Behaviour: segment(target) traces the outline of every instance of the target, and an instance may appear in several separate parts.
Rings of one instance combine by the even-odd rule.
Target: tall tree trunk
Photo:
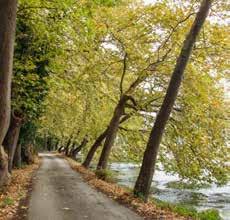
[[[80,146],[72,150],[71,155],[75,160],[77,154],[87,145],[88,141],[87,135],[86,137],[84,137],[80,145],[78,145]]]
[[[4,149],[1,145],[0,147],[0,190],[1,188],[1,187],[7,184],[10,180],[10,175],[8,171],[8,157],[4,150]]]
[[[88,168],[93,158],[93,157],[99,146],[101,146],[102,142],[105,138],[107,134],[108,130],[108,128],[99,136],[98,137],[94,143],[91,147],[83,163],[81,164],[85,167]]]
[[[78,145],[77,144],[75,141],[73,141],[70,147],[69,156],[72,156],[73,151],[77,148]]]
[[[64,148],[62,145],[58,148],[57,152],[58,151],[60,154]]]
[[[112,118],[108,127],[108,129],[105,141],[103,148],[97,167],[98,170],[102,169],[106,169],[109,157],[109,155],[115,139],[116,137],[117,131],[118,129],[121,116],[124,114],[124,110],[126,102],[128,99],[129,98],[125,95],[122,95],[116,107]]]
[[[190,31],[186,37],[182,48],[179,56],[176,63],[165,97],[152,129],[144,155],[142,164],[140,172],[135,185],[134,193],[139,196],[143,196],[147,201],[148,197],[150,188],[152,182],[152,178],[155,170],[156,161],[159,149],[159,147],[166,124],[168,120],[178,93],[180,85],[182,81],[183,75],[194,45],[197,37],[204,23],[210,9],[212,0],[203,0],[200,7]]]
[[[69,139],[66,146],[64,151],[66,156],[70,155],[69,154],[69,149],[71,144],[72,138],[73,137],[69,138]]]
[[[56,138],[56,142],[54,146],[54,151],[56,151],[59,147],[58,148],[59,144],[59,140],[57,139]]]
[[[22,162],[23,162],[29,165],[34,163],[34,149],[32,144],[30,143],[25,144],[27,145],[22,146],[21,150]]]
[[[8,167],[8,161],[7,156],[3,149],[2,144],[8,129],[10,121],[10,113],[11,111],[10,106],[11,88],[12,70],[13,56],[14,40],[15,32],[16,20],[17,0],[0,0],[0,187],[8,182],[9,178]]]
[[[14,40],[15,32],[16,16],[17,0],[0,0],[0,57],[0,107],[1,105],[0,112],[0,145],[1,145],[7,132],[9,126],[10,120],[10,106],[11,86],[12,70],[13,56]]]
[[[9,163],[8,164],[8,169],[10,173],[11,173],[13,165],[14,154],[15,154],[16,149],[18,141],[20,130],[22,123],[22,119],[20,118],[18,118],[12,114],[10,124],[10,126],[3,142],[3,145],[7,153],[9,158],[8,159]]]
[[[47,138],[47,149],[49,152],[52,151],[52,139],[49,135]]]
[[[47,134],[45,132],[44,137],[44,145],[46,152],[48,150],[47,147],[48,147],[47,142]]]
[[[106,138],[108,130],[108,127],[104,132],[100,134],[94,143],[91,147],[87,155],[85,160],[82,164],[83,166],[87,168],[89,167],[92,160],[97,150],[102,144],[103,140]],[[125,115],[125,117],[124,117],[120,120],[119,124],[121,124],[127,120],[132,116],[130,115]]]
[[[13,166],[15,168],[21,168],[21,164],[22,160],[21,155],[21,144],[19,143],[16,148],[15,155],[14,153]]]

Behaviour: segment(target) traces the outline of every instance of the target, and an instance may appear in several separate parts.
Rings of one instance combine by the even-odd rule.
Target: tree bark
[[[183,75],[194,45],[197,37],[204,23],[210,9],[212,0],[203,0],[200,7],[192,26],[184,42],[179,56],[176,63],[165,97],[155,121],[154,125],[152,129],[144,155],[142,164],[140,172],[135,185],[134,192],[137,196],[142,196],[147,201],[152,181],[152,179],[155,169],[156,161],[159,149],[159,147],[166,124],[168,120],[178,93],[180,85],[182,81]]]
[[[47,149],[49,152],[52,151],[52,139],[49,135],[47,138]]]
[[[78,144],[74,141],[73,141],[70,147],[69,154],[67,155],[72,156],[73,151],[77,148]]]
[[[103,140],[106,138],[108,130],[108,127],[104,132],[100,134],[94,143],[91,147],[86,157],[84,163],[83,161],[82,165],[87,168],[89,167],[92,160],[97,150],[102,144]],[[121,124],[127,120],[132,116],[130,115],[126,115],[120,120],[119,124]]]
[[[107,134],[108,130],[108,128],[99,136],[98,137],[90,149],[83,163],[81,164],[85,167],[88,168],[92,160],[95,153],[99,147],[100,145],[101,147],[102,142],[105,138]]]
[[[13,162],[14,156],[16,149],[18,141],[20,130],[22,123],[22,119],[17,117],[12,114],[10,124],[10,126],[3,142],[3,145],[7,153],[9,158],[8,159],[8,169],[10,173],[12,172]]]
[[[72,138],[73,137],[69,138],[69,139],[66,146],[64,150],[65,155],[68,156],[69,154],[69,148],[71,144]]]
[[[13,162],[13,167],[16,168],[21,168],[21,164],[22,160],[21,155],[21,144],[19,143],[16,148],[16,149]]]
[[[0,145],[1,145],[7,132],[9,126],[10,120],[10,112],[11,112],[10,108],[11,86],[12,73],[13,55],[14,42],[15,32],[16,20],[16,16],[17,0],[0,0],[0,57],[0,107],[1,105],[0,112]]]
[[[22,162],[24,162],[29,165],[34,163],[34,153],[33,146],[32,144],[28,144],[24,146],[22,146],[21,150]]]
[[[72,150],[74,151],[71,152],[71,156],[75,159],[77,154],[85,147],[88,142],[87,136],[85,137],[84,137],[80,145],[78,145],[80,146]]]
[[[62,146],[60,146],[57,151],[60,153],[63,151],[64,147]]]
[[[47,134],[44,134],[44,144],[45,150],[49,150],[46,148],[48,147],[47,142]]]
[[[122,95],[116,107],[112,118],[108,127],[108,129],[105,141],[99,161],[97,166],[97,170],[104,169],[108,168],[107,167],[109,156],[110,152],[117,134],[118,129],[121,116],[124,114],[124,110],[126,102],[128,99],[129,98],[125,95]]]
[[[59,144],[59,140],[57,139],[56,138],[56,142],[54,146],[54,150],[55,152],[58,148]]]
[[[10,175],[8,171],[8,157],[4,150],[4,149],[1,145],[0,147],[0,190],[1,188],[1,187],[8,184],[10,180]]]
[[[17,0],[0,0],[0,187],[7,183],[9,181],[8,164],[8,159],[6,154],[3,149],[2,144],[8,129],[10,121],[10,111],[11,113],[10,104],[11,90],[12,68],[13,58],[14,38],[15,34],[16,18]]]

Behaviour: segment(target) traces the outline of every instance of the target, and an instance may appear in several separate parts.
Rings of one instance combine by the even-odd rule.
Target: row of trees
[[[12,65],[13,61],[13,50],[15,29],[16,17],[16,11],[17,5],[16,7],[17,1],[1,1],[0,6],[0,17],[1,21],[0,28],[0,43],[1,41],[0,48],[0,107],[1,105],[0,112],[0,186],[7,182],[9,177],[8,168],[8,163],[7,156],[2,146],[3,141],[6,135],[7,131],[9,127],[11,110],[10,98],[11,94]]]
[[[45,102],[46,112],[40,120],[41,132],[49,134],[59,141],[59,150],[71,156],[74,149],[81,149],[85,157],[83,165],[88,168],[94,157],[97,162],[97,170],[107,170],[109,158],[117,160],[129,160],[140,162],[144,153],[141,172],[135,187],[135,193],[143,195],[147,198],[155,167],[159,144],[166,122],[168,121],[158,160],[166,171],[178,173],[182,178],[192,181],[223,183],[227,181],[226,172],[226,114],[225,109],[226,105],[220,80],[225,78],[226,59],[226,26],[219,23],[207,22],[196,42],[194,42],[202,25],[211,2],[203,2],[200,10],[206,10],[206,14],[201,12],[192,25],[192,20],[198,9],[198,4],[188,1],[191,4],[178,6],[169,1],[148,6],[132,1],[132,5],[119,3],[112,7],[93,6],[89,8],[91,17],[86,15],[88,28],[82,30],[86,38],[71,39],[75,44],[71,44],[71,60],[60,61],[66,64],[62,74],[57,74],[49,79],[51,90]],[[194,49],[190,60],[181,90],[173,107],[179,84],[192,49]],[[176,82],[171,80],[170,91],[166,92],[171,73],[179,72]],[[226,6],[222,4],[214,4],[212,17],[216,15],[214,11],[220,13]],[[156,114],[161,106],[164,102],[163,108],[156,121]],[[81,144],[87,135],[88,147]],[[192,27],[184,43],[184,33]],[[148,146],[145,152],[143,147],[147,142]],[[77,54],[75,48],[76,40],[78,43]],[[174,110],[169,118],[170,110]],[[176,69],[173,69],[177,59]],[[167,98],[163,99],[165,92]],[[157,124],[152,124],[155,119]]]
[[[56,44],[58,39],[54,35],[49,35],[50,30],[50,26],[60,15],[60,10],[68,6],[61,3],[55,5],[59,8],[53,8],[51,3],[27,1],[18,1],[1,1],[1,28],[1,53],[0,57],[1,61],[1,108],[0,112],[1,118],[1,125],[0,129],[1,137],[0,143],[1,147],[0,162],[0,186],[5,185],[10,179],[10,175],[13,167],[20,167],[22,162],[29,164],[33,162],[34,144],[36,134],[37,126],[35,122],[40,116],[43,110],[41,105],[48,91],[46,79],[49,75],[49,67],[50,61],[58,51]],[[53,32],[62,26],[52,26]],[[46,9],[48,8],[53,9],[50,11],[42,11],[39,9]]]
[[[0,96],[1,110],[0,115],[1,141],[9,156],[8,164],[2,147],[0,161],[1,165],[0,182],[4,183],[8,175],[6,170],[11,171],[14,157],[20,157],[21,147],[26,148],[36,141],[36,146],[45,144],[74,157],[81,151],[85,157],[83,165],[88,168],[93,159],[98,160],[97,170],[107,170],[109,159],[143,161],[134,191],[136,195],[143,196],[147,200],[155,168],[158,163],[168,172],[176,172],[183,178],[191,181],[223,183],[227,181],[226,168],[227,157],[226,150],[226,102],[221,82],[226,78],[227,36],[228,31],[225,24],[209,20],[203,25],[211,7],[212,0],[203,0],[199,5],[197,1],[186,1],[176,2],[169,0],[147,5],[140,1],[70,1],[61,2],[27,1],[20,1],[17,12],[16,36],[14,53],[13,80],[11,85],[12,54],[8,58],[4,45],[0,55],[1,63],[7,66],[7,71],[1,67],[1,90]],[[213,2],[211,17],[225,16],[225,1]],[[12,47],[8,53],[12,53],[14,30],[8,31],[4,25],[0,27],[3,37],[9,32],[12,40],[7,43]],[[16,14],[16,2],[4,1],[3,7],[14,8]],[[12,110],[9,109],[10,97],[10,93]],[[8,122],[11,114],[11,122],[8,129]],[[12,22],[16,18],[12,15]]]

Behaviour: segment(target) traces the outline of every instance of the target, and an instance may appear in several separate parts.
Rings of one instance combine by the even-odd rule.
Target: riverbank
[[[140,199],[133,196],[131,192],[127,189],[116,184],[99,179],[95,173],[85,168],[79,163],[71,158],[66,158],[65,156],[66,159],[69,163],[72,168],[73,169],[81,174],[84,179],[87,183],[95,188],[100,191],[104,193],[111,198],[126,206],[127,206],[136,212],[141,216],[147,219],[181,220],[188,220],[195,219],[189,216],[184,216],[170,210],[170,207],[161,206],[151,201],[147,203],[145,203]]]
[[[163,169],[159,170],[156,170],[153,180],[153,185],[152,183],[150,198],[154,198],[162,201],[167,204],[172,204],[186,209],[193,210],[201,212],[210,209],[214,210],[218,210],[221,217],[225,220],[230,220],[230,183],[222,186],[217,186],[216,184],[204,185],[199,185],[191,184],[181,181],[178,175],[166,173]],[[109,167],[115,178],[116,183],[119,185],[124,186],[129,188],[133,188],[137,177],[139,172],[139,167],[136,163],[118,162],[112,162]]]
[[[172,220],[177,219],[177,220],[182,219],[193,220],[191,219],[210,220],[220,220],[221,218],[216,210],[209,210],[201,212],[198,212],[194,209],[188,208],[185,206],[180,205],[176,205],[161,201],[157,199],[150,199],[149,203],[144,203],[141,199],[134,197],[130,189],[125,187],[120,186],[114,183],[110,182],[110,178],[108,178],[109,182],[98,178],[99,173],[97,175],[92,171],[85,168],[81,166],[81,164],[74,160],[70,158],[65,157],[68,162],[73,169],[80,173],[88,184],[94,187],[98,190],[104,193],[111,198],[128,207],[132,209],[140,215],[146,219],[161,219],[168,220],[168,219]]]

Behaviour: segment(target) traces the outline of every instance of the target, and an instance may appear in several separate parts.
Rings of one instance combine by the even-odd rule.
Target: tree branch
[[[126,71],[127,67],[127,59],[128,55],[125,51],[125,53],[123,61],[123,70],[120,83],[120,92],[122,96],[123,93],[123,83]]]

